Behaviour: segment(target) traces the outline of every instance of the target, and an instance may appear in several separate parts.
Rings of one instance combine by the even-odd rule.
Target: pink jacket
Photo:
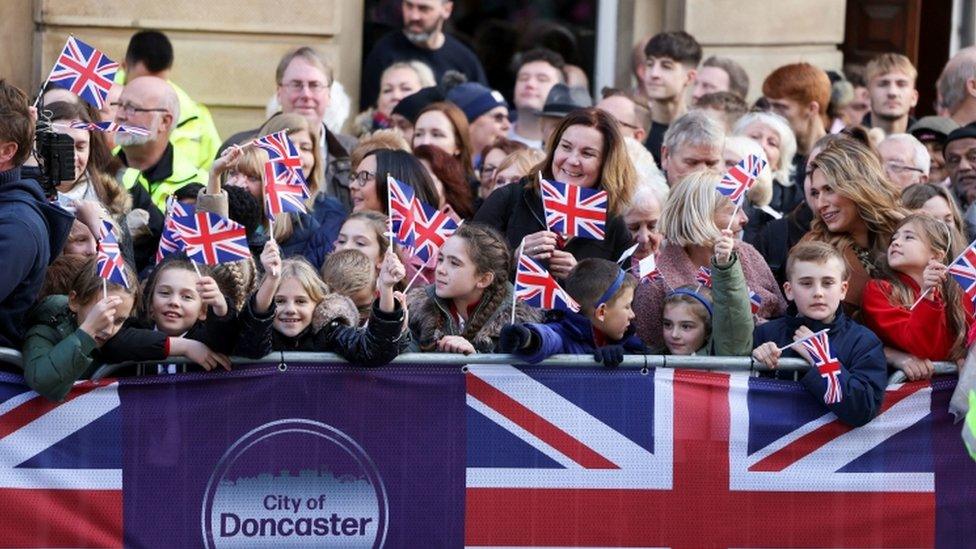
[[[697,284],[695,277],[698,269],[681,246],[670,245],[666,241],[660,249],[656,257],[656,265],[664,280],[640,283],[636,291],[633,306],[636,316],[635,321],[638,335],[649,348],[656,349],[664,346],[662,331],[662,320],[664,299],[670,288]],[[757,316],[767,319],[783,316],[786,310],[786,302],[765,260],[751,244],[738,241],[735,247],[748,288],[758,293],[763,301]]]

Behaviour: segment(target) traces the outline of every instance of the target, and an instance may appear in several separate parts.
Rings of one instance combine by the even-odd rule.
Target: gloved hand
[[[531,331],[523,325],[511,324],[506,324],[501,330],[499,336],[499,346],[501,351],[505,353],[512,353],[527,347],[531,339]]]
[[[605,367],[613,368],[618,366],[622,362],[624,355],[624,348],[620,345],[607,345],[603,347],[597,348],[594,354],[594,360],[598,362],[602,362]]]

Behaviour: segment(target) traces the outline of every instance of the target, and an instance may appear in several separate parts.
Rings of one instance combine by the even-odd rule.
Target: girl
[[[376,267],[378,273],[389,244],[389,240],[385,235],[388,229],[386,216],[375,211],[363,210],[351,214],[342,225],[334,246],[335,252],[347,249],[355,249],[360,251],[368,257]]]
[[[108,296],[103,295],[103,281],[96,273],[96,258],[91,258],[79,270],[67,295],[49,295],[33,309],[27,319],[28,328],[23,348],[24,376],[29,386],[48,399],[59,401],[65,397],[76,380],[89,377],[100,363],[109,363],[144,359],[162,359],[168,356],[181,355],[202,363],[208,362],[211,352],[203,343],[176,338],[168,338],[157,332],[122,326],[135,306],[137,282],[133,267],[127,266],[125,273],[129,288],[109,282],[106,286]]]
[[[488,226],[465,222],[445,243],[438,253],[434,284],[411,292],[408,298],[408,308],[411,312],[410,327],[412,335],[411,350],[470,354],[496,352],[498,337],[502,327],[509,322],[514,289],[508,278],[511,268],[510,252],[502,236]],[[538,311],[519,301],[516,306],[516,323],[538,322],[541,317]]]
[[[935,218],[943,220],[952,231],[953,236],[952,257],[958,256],[968,243],[965,239],[965,224],[961,213],[951,190],[936,184],[925,183],[911,185],[902,191],[901,200],[902,205],[910,211],[917,213],[926,213]]]
[[[721,235],[716,241],[711,262],[711,288],[689,285],[678,288],[665,296],[662,317],[662,338],[668,354],[687,355],[748,356],[751,352],[754,323],[744,274],[735,248],[736,244],[731,230],[722,230]]]
[[[879,278],[869,281],[865,287],[862,306],[865,324],[879,336],[886,346],[908,354],[895,357],[885,348],[891,362],[912,380],[930,377],[932,373],[930,361],[955,360],[965,356],[968,329],[971,324],[973,309],[971,301],[963,296],[957,282],[948,277],[947,263],[951,261],[951,232],[945,223],[926,214],[910,214],[897,226],[885,257],[879,264]],[[921,295],[921,300],[913,307]]]
[[[374,304],[367,326],[362,329],[356,327],[358,319],[355,307],[347,297],[332,294],[309,263],[302,259],[281,260],[279,252],[273,242],[269,242],[260,256],[266,275],[242,314],[244,331],[238,350],[246,356],[263,356],[273,351],[313,351],[338,353],[350,362],[368,366],[378,366],[391,362],[398,353],[404,311],[394,297],[393,286],[404,277],[404,269],[394,254],[386,253],[377,282],[379,297]],[[352,312],[337,315],[337,308],[344,308]]]

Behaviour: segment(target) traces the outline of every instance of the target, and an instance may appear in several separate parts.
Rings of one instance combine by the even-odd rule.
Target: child
[[[314,351],[338,353],[351,362],[367,366],[385,365],[398,355],[404,311],[394,297],[393,286],[404,277],[404,269],[394,254],[388,253],[384,260],[378,280],[379,297],[374,304],[366,328],[356,328],[356,313],[352,313],[352,319],[322,318],[323,309],[337,298],[349,303],[348,298],[329,293],[328,287],[322,282],[313,266],[301,258],[281,260],[279,251],[273,242],[269,242],[262,253],[261,261],[265,271],[264,278],[242,314],[244,329],[239,348],[245,356],[263,356],[273,351]]]
[[[385,235],[388,230],[387,217],[377,212],[367,210],[351,213],[342,225],[334,246],[335,251],[350,249],[357,249],[366,255],[375,266],[378,273],[389,244],[389,240]]]
[[[956,360],[965,356],[968,330],[973,312],[972,301],[964,298],[957,282],[949,277],[947,264],[951,259],[952,233],[945,223],[926,214],[911,214],[902,221],[895,232],[879,270],[880,278],[867,283],[863,294],[862,311],[865,324],[875,332],[886,346],[909,354],[908,359],[893,361],[911,380],[930,377],[932,372],[914,368],[920,365],[931,365],[931,361]],[[921,295],[921,300],[912,308]]]
[[[631,308],[637,279],[623,271],[614,263],[603,259],[589,258],[581,261],[571,270],[565,281],[565,290],[580,306],[580,313],[553,311],[545,323],[513,324],[504,326],[500,338],[501,351],[519,354],[527,362],[536,363],[551,355],[560,353],[577,354],[593,354],[595,360],[611,368],[621,363],[625,351],[644,354],[647,350],[636,334],[631,322],[635,315]]]
[[[497,352],[498,339],[503,326],[510,318],[514,288],[508,279],[511,266],[511,256],[505,239],[494,230],[484,225],[466,222],[447,240],[438,253],[435,275],[435,283],[412,291],[408,297],[408,308],[411,312],[410,327],[412,335],[411,348],[415,351],[435,351],[468,354]],[[540,317],[539,312],[520,301],[516,303],[516,320],[523,322],[537,321]]]
[[[733,234],[731,230],[721,230],[722,236],[716,240],[711,266],[711,276],[712,288],[686,286],[673,291],[665,298],[662,318],[663,338],[667,352],[674,355],[690,355],[747,356],[752,348],[753,319],[749,299],[749,295],[741,265],[734,250]]]
[[[113,363],[127,360],[162,359],[168,356],[181,355],[204,362],[211,351],[199,342],[167,337],[158,332],[122,327],[135,305],[137,282],[132,266],[127,266],[125,274],[130,288],[107,282],[107,298],[103,294],[103,281],[96,273],[96,259],[92,258],[81,267],[73,281],[68,295],[50,295],[33,308],[27,318],[28,328],[23,348],[24,377],[30,387],[48,399],[59,401],[65,397],[76,380],[89,377],[99,363]]]
[[[376,288],[377,274],[371,261],[365,254],[356,249],[344,249],[330,254],[323,265],[321,271],[322,280],[331,290],[352,300],[359,312],[359,325],[363,325],[368,320],[372,305],[376,297]]]
[[[833,355],[840,363],[839,383],[842,397],[840,401],[825,405],[842,421],[854,426],[860,426],[869,422],[879,411],[887,382],[885,358],[880,340],[871,331],[847,317],[839,306],[847,293],[849,272],[842,255],[830,245],[822,242],[802,242],[793,248],[788,256],[786,268],[787,280],[784,284],[785,297],[795,302],[798,317],[783,317],[764,323],[755,329],[753,359],[771,368],[777,367],[779,357],[802,357],[813,365],[813,359],[801,345],[794,345],[781,352],[778,347],[786,345],[824,329],[828,329],[829,345]],[[799,380],[819,401],[823,401],[829,383],[814,366]]]

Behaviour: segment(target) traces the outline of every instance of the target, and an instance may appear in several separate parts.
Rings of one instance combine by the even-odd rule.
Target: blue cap
[[[464,113],[468,121],[472,122],[480,116],[493,109],[500,106],[509,107],[501,93],[476,82],[465,82],[451,89],[447,94],[447,100],[458,106]]]

